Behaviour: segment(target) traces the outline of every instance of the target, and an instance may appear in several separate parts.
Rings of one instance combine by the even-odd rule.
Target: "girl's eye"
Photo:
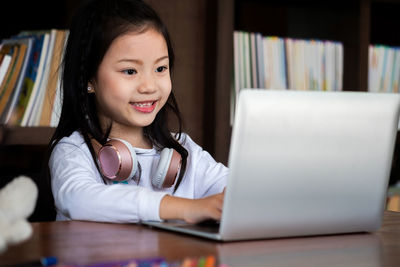
[[[162,72],[168,69],[167,68],[166,66],[161,66],[157,68],[156,71],[157,72]]]
[[[136,70],[132,69],[126,69],[128,70],[123,70],[123,74],[124,73],[128,75],[132,75],[137,73]]]

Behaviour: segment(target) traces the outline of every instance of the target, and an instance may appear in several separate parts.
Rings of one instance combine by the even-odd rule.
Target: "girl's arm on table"
[[[176,219],[183,220],[189,223],[197,223],[209,219],[220,220],[222,212],[223,200],[224,196],[224,192],[199,199],[190,199],[177,197],[166,195],[162,198],[160,205],[160,218],[164,220],[172,219]]]

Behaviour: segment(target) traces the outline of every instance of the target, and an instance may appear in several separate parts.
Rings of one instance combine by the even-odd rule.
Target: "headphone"
[[[140,171],[140,164],[138,164],[137,156],[131,144],[125,140],[114,138],[107,141],[105,145],[102,145],[92,138],[92,144],[97,156],[97,161],[100,167],[101,174],[108,179],[115,181],[125,181],[133,177],[138,170]],[[160,154],[160,159],[155,174],[151,180],[152,184],[156,189],[169,188],[174,184],[179,172],[181,165],[181,155],[175,150],[171,148],[164,148]]]

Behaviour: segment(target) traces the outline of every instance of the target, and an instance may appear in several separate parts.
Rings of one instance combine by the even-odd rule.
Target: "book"
[[[237,30],[234,34],[234,47],[235,69],[234,73],[235,91],[235,95],[242,88],[288,89],[297,90],[342,90],[343,68],[343,46],[340,42],[334,41],[327,41],[312,39],[303,39],[283,38],[276,36],[263,36],[259,33],[249,33]]]
[[[382,45],[370,45],[368,53],[368,91],[373,92],[399,92],[400,68],[400,48]]]
[[[323,91],[325,89],[323,85],[324,85],[324,59],[325,61],[324,57],[325,49],[324,45],[322,41],[317,41],[316,43],[317,49],[316,54],[317,52],[316,72],[317,70],[317,90]],[[340,66],[336,66],[337,70],[339,68],[342,68],[341,64]],[[338,71],[338,77],[341,77],[339,73]]]
[[[2,99],[4,91],[5,91],[6,85],[8,81],[11,76],[12,70],[15,64],[18,54],[18,47],[14,47],[16,46],[10,44],[6,45],[3,45],[2,49],[2,53],[5,53],[11,56],[11,61],[9,67],[4,75],[4,77],[0,85],[0,99]]]
[[[239,83],[239,91],[244,88],[246,87],[246,78],[245,63],[245,59],[244,36],[244,32],[239,32],[239,72],[240,76]]]
[[[240,32],[235,31],[234,34],[234,81],[234,90],[232,93],[233,100],[237,98],[235,97],[239,94],[239,90],[241,89],[241,83],[240,78],[241,80],[240,65],[240,44],[239,46],[240,38]]]
[[[0,67],[0,84],[1,84],[6,74],[11,62],[11,58],[12,58],[9,54],[5,54],[4,56],[3,54],[2,61]]]
[[[395,49],[394,56],[395,57],[394,60],[392,78],[392,86],[391,91],[397,93],[399,92],[399,88],[400,72],[400,48],[396,47],[398,48],[393,48]]]
[[[266,89],[286,89],[286,72],[284,50],[284,40],[275,36],[271,36],[266,38],[267,46],[268,61],[267,66],[268,64],[268,75],[270,78],[267,84]]]
[[[278,42],[277,42],[279,57],[278,55],[277,61],[279,65],[279,76],[278,88],[281,89],[287,89],[286,66],[286,55],[285,50],[284,41],[282,38],[278,38]]]
[[[251,83],[251,75],[252,71],[251,66],[251,60],[250,41],[250,33],[246,32],[243,32],[242,34],[243,46],[243,50],[244,70],[245,77],[244,81],[244,84],[242,88],[252,88]]]
[[[39,126],[40,118],[44,100],[46,93],[50,73],[51,63],[53,57],[55,44],[56,34],[57,36],[57,30],[53,29],[49,31],[49,42],[47,50],[46,57],[44,64],[44,67],[40,83],[38,90],[37,98],[35,101],[31,111],[29,117],[27,125],[30,126]]]
[[[60,67],[57,82],[57,89],[55,93],[55,98],[53,103],[52,114],[51,112],[50,126],[55,128],[58,124],[61,114],[62,106],[62,102],[63,96],[61,88],[61,79],[62,75],[61,74],[63,70],[61,65]],[[64,45],[64,49],[65,49],[69,34],[68,30],[65,31]]]
[[[258,88],[265,88],[264,83],[264,60],[263,41],[262,42],[263,37],[262,37],[261,33],[256,33],[256,47],[257,51],[256,55],[257,65],[257,75],[258,79],[257,80],[258,84]]]
[[[9,99],[12,94],[14,90],[23,65],[27,48],[27,44],[18,43],[16,44],[12,44],[15,50],[16,56],[16,58],[13,65],[12,66],[10,74],[7,78],[1,95],[0,106],[0,113],[3,118],[3,113],[8,103]]]
[[[44,33],[44,36],[43,43],[41,48],[39,64],[36,75],[36,79],[35,79],[33,88],[32,89],[30,97],[28,98],[28,102],[23,115],[22,120],[20,125],[25,127],[28,126],[28,123],[33,109],[36,101],[38,101],[39,95],[39,90],[42,82],[44,70],[48,52],[50,38],[50,34],[48,33]]]
[[[391,86],[392,88],[391,81],[392,83],[391,78],[393,69],[394,49],[390,47],[388,47],[385,49],[387,54],[386,59],[385,69],[382,81],[383,81],[383,83],[382,88],[383,92],[390,92]]]
[[[306,81],[305,60],[305,55],[304,50],[305,44],[305,40],[295,40],[294,59],[294,71],[296,76],[295,79],[295,85],[294,89],[297,90],[305,90],[307,89],[306,85]]]
[[[250,51],[250,56],[249,54],[251,71],[250,84],[251,88],[258,88],[258,80],[257,76],[258,72],[257,67],[257,55],[256,42],[256,38],[255,33],[250,33],[249,37],[250,47],[249,45]]]
[[[385,54],[385,47],[380,45],[377,48],[377,53],[378,61],[376,78],[374,90],[377,92],[381,91],[382,85],[382,77],[384,72]]]
[[[6,107],[1,115],[0,119],[0,123],[7,124],[14,112],[20,94],[22,89],[23,84],[26,74],[27,67],[29,63],[30,57],[32,50],[33,42],[33,38],[14,38],[3,41],[6,43],[17,43],[21,45],[26,46],[26,50],[25,55],[23,59],[22,65],[19,71],[18,78],[12,93]]]
[[[56,95],[56,91],[58,87],[59,69],[64,48],[65,38],[66,32],[63,30],[52,30],[56,31],[56,35],[53,56],[50,64],[49,77],[41,111],[40,114],[40,120],[38,124],[40,126],[49,126],[51,121],[51,115],[54,104],[55,97]]]
[[[18,35],[24,37],[29,37],[33,39],[33,45],[32,50],[27,68],[25,77],[23,82],[21,91],[12,117],[9,121],[9,124],[14,125],[21,125],[22,118],[23,116],[33,89],[37,74],[41,53],[44,38],[44,34],[36,32],[23,32]]]
[[[271,71],[272,65],[271,67],[272,56],[271,45],[268,39],[269,38],[263,38],[263,42],[264,60],[264,84],[265,88],[271,88]]]
[[[343,56],[344,51],[343,46],[340,42],[336,42],[336,60],[335,64],[336,68],[336,90],[338,91],[342,91],[343,89],[343,60],[344,54]]]
[[[294,76],[295,78],[293,66],[294,62],[294,54],[293,43],[294,43],[293,39],[289,38],[285,38],[285,47],[286,53],[287,71],[288,89],[293,89],[295,88],[294,81]]]

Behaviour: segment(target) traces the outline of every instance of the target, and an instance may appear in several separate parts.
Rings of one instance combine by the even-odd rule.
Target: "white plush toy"
[[[0,189],[0,253],[6,250],[7,245],[16,244],[29,238],[32,233],[32,227],[27,220],[27,219],[32,213],[35,207],[38,194],[38,190],[36,184],[29,178],[25,176],[19,176],[13,180],[4,187]]]

